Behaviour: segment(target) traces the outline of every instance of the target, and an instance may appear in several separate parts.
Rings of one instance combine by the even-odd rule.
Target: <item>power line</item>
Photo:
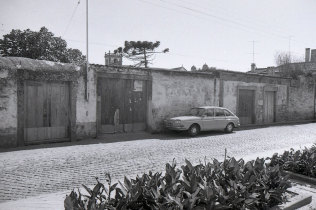
[[[255,18],[253,17],[248,16],[245,14],[242,15],[246,17],[246,19],[240,19],[239,17],[239,21],[246,22],[247,22],[253,26],[257,26],[258,24],[258,22],[261,26],[266,27],[267,25],[262,22],[257,20],[258,21],[251,21]],[[221,7],[221,5],[214,5],[216,6],[215,9],[218,10],[218,9],[222,11],[219,12],[229,13],[231,15],[235,10],[230,9],[226,7]],[[187,2],[189,4],[196,6],[201,9],[206,10],[206,7],[199,4],[194,3],[187,0],[176,0],[181,2]],[[278,27],[279,28],[273,29],[274,32],[279,31],[279,35],[283,36],[283,34],[287,34],[289,32],[286,32]],[[238,17],[234,17],[234,20],[238,20]],[[216,3],[213,1],[209,3]]]
[[[105,46],[114,47],[116,48],[120,46],[116,45],[112,45],[107,43],[99,42],[89,42],[89,44],[96,45],[104,46],[105,44]],[[63,38],[67,41],[81,43],[86,43],[85,41],[79,40],[75,40],[73,39]]]
[[[273,35],[283,39],[287,39],[287,36],[281,35],[275,33],[270,31],[268,32],[262,31],[264,30],[258,31],[262,28],[259,28],[257,29],[252,26],[251,27],[245,24],[237,22],[237,21],[222,17],[206,12],[200,10],[177,4],[172,2],[168,2],[164,0],[159,0],[167,4],[171,4],[183,9],[188,10],[195,13],[207,16],[220,21],[232,24],[236,26],[238,26],[244,29],[245,30],[249,31],[249,29],[252,29],[252,31],[255,31],[267,34],[268,35]]]
[[[237,26],[241,29],[242,29],[246,31],[259,32],[263,35],[265,35],[271,37],[277,37],[284,40],[284,39],[288,39],[288,36],[287,36],[283,34],[287,34],[286,32],[282,33],[279,30],[279,34],[276,30],[270,31],[266,31],[264,30],[260,27],[256,27],[257,23],[250,26],[247,25],[231,19],[225,18],[196,9],[181,5],[171,2],[163,0],[159,0],[162,2],[169,5],[173,5],[179,8],[186,9],[184,10],[188,10],[191,12],[190,14],[186,13],[183,14],[191,15],[192,17],[192,12],[196,14],[207,16],[218,20],[232,24],[235,26]],[[154,4],[150,2],[146,2],[147,3],[167,9],[172,10],[174,10],[168,7],[164,7],[160,5]],[[305,43],[305,45],[310,43],[305,42],[297,40],[293,40],[297,42]],[[189,2],[187,3],[193,4],[194,3],[186,1],[182,0],[185,2]],[[141,1],[145,2],[144,0],[138,0]]]
[[[201,16],[192,15],[192,12],[196,14],[207,16],[213,18],[232,24],[236,27],[237,26],[241,29],[245,30],[246,31],[259,32],[263,35],[271,37],[277,37],[284,40],[284,39],[288,40],[288,36],[287,36],[283,34],[287,34],[287,32],[280,32],[282,31],[277,32],[277,30],[267,31],[263,30],[262,27],[258,27],[255,25],[258,25],[257,22],[252,23],[252,27],[245,24],[237,22],[238,21],[227,19],[229,18],[225,18],[205,12],[193,8],[189,8],[186,6],[180,5],[175,3],[163,0],[159,0],[162,2],[169,5],[173,5],[179,8],[185,9],[190,11],[190,15],[189,13],[185,13],[182,11],[176,10],[172,8],[164,6],[147,1],[143,0],[138,0],[140,1],[160,7],[166,9],[178,12],[201,19]],[[292,40],[298,42],[305,45],[310,45],[310,43],[305,42],[301,40]],[[182,0],[177,0],[179,1],[186,2],[190,4],[195,4],[193,3],[188,1]]]
[[[64,37],[68,30],[71,22],[73,18],[80,3],[80,0],[78,0],[78,2],[74,10],[73,11],[73,12],[71,16],[70,20],[69,20],[65,30],[62,36]]]
[[[207,20],[209,19],[198,16],[194,15],[181,11],[171,8],[167,7],[154,3],[150,2],[151,1],[141,0],[137,0],[148,4],[149,4],[162,8],[169,10],[174,11],[180,14],[185,14],[191,16],[192,16],[199,19]]]

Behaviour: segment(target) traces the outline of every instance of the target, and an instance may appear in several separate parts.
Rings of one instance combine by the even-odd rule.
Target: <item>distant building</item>
[[[247,73],[252,73],[265,75],[280,76],[285,76],[287,73],[289,77],[290,75],[291,77],[291,73],[295,71],[301,73],[311,73],[312,75],[316,75],[316,49],[314,49],[310,50],[310,48],[306,48],[305,53],[305,62],[303,62],[289,63],[274,67],[275,66],[263,68],[257,68],[252,62],[251,66],[251,70]]]
[[[110,66],[122,66],[122,55],[111,53],[110,51],[107,53],[105,53],[105,65]]]
[[[187,71],[187,69],[182,66],[181,67],[173,68],[170,70],[181,71]]]

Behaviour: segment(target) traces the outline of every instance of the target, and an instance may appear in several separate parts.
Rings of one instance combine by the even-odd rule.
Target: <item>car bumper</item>
[[[188,130],[188,128],[182,127],[166,127],[168,126],[164,127],[170,130],[172,130],[181,131]]]
[[[173,124],[173,122],[169,121],[164,121],[164,126],[166,129],[179,131],[188,130],[188,128],[187,128],[182,124]]]

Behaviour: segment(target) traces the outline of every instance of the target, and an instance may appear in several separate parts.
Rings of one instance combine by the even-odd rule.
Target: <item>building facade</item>
[[[143,130],[150,132],[160,132],[164,130],[163,122],[165,118],[186,114],[191,107],[210,105],[227,107],[239,116],[242,125],[260,125],[294,121],[313,121],[315,117],[315,80],[311,77],[301,76],[296,79],[275,76],[219,70],[207,72],[176,71],[167,69],[151,68],[139,68],[116,65],[91,65],[86,73],[86,68],[73,65],[21,58],[1,57],[0,62],[0,147],[11,147],[48,142],[70,141],[90,137],[95,137],[104,133],[133,132]]]

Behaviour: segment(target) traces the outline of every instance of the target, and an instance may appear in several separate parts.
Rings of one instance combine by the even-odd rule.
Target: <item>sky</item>
[[[89,63],[104,64],[104,54],[124,45],[124,41],[160,41],[159,51],[169,47],[169,53],[156,55],[151,67],[168,68],[174,68],[182,66],[190,71],[192,64],[200,69],[205,62],[209,67],[245,72],[250,70],[250,64],[254,61],[258,67],[275,66],[275,55],[279,52],[289,52],[298,59],[304,59],[305,48],[316,49],[316,0],[88,0],[89,16]],[[67,40],[68,47],[80,49],[86,55],[86,0],[0,0],[0,38],[14,29],[39,31],[42,26],[46,27],[57,36]],[[133,64],[124,58],[123,64]]]

